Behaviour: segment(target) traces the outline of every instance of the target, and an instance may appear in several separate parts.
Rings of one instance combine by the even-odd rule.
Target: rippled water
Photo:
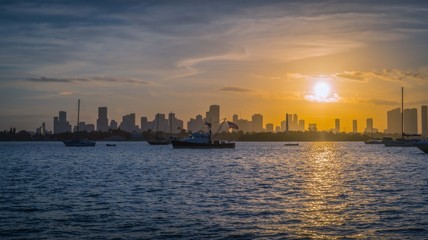
[[[378,145],[368,146],[361,143],[302,143],[296,147],[285,146],[281,143],[237,143],[237,149],[196,150],[174,149],[169,146],[151,146],[144,142],[118,142],[116,147],[107,147],[101,142],[94,148],[65,148],[61,142],[49,143],[0,143],[0,239],[105,239],[120,238],[127,239],[166,238],[199,239],[228,239],[232,238],[251,239],[285,239],[368,238],[423,239],[428,237],[428,154],[422,154],[417,148],[386,148]]]

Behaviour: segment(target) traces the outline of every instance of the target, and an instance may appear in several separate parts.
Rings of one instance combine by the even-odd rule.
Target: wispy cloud
[[[232,92],[243,93],[252,92],[253,90],[246,88],[231,86],[233,87],[224,87],[219,90],[221,91],[228,92]]]
[[[25,80],[33,82],[54,83],[69,83],[90,82],[100,82],[121,83],[126,83],[145,84],[149,84],[149,82],[131,78],[126,78],[104,77],[98,77],[76,78],[54,78],[44,77],[41,77],[37,78],[29,78]]]

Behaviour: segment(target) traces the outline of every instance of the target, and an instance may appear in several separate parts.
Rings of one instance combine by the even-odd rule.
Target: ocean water
[[[105,143],[98,142],[96,148],[67,148],[60,142],[11,143],[4,142],[0,144],[0,239],[368,239],[428,239],[428,154],[424,154],[416,148],[387,148],[377,145],[365,145],[359,142],[324,142],[302,143],[298,146],[286,146],[282,143],[237,143],[237,149],[188,150],[184,149],[174,149],[170,146],[151,146],[144,142],[117,142],[117,147],[106,147]]]

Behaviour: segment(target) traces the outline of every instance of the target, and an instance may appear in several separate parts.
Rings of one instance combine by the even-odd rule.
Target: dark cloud
[[[220,89],[220,91],[231,92],[238,92],[242,93],[247,92],[252,92],[253,90],[245,88],[237,87],[224,87]]]
[[[145,84],[149,84],[149,82],[144,81],[131,78],[124,78],[104,77],[98,77],[78,78],[53,78],[41,77],[39,78],[28,78],[27,81],[35,82],[54,83],[66,83],[87,82],[95,82],[93,81],[100,82],[123,83],[128,83]]]

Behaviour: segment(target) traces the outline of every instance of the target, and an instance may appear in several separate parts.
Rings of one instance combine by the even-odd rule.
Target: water
[[[107,147],[101,142],[94,148],[65,148],[61,142],[46,143],[0,143],[0,239],[7,239],[185,239],[328,239],[347,238],[428,239],[428,154],[424,154],[415,148],[387,148],[377,145],[368,146],[361,143],[302,143],[296,147],[287,147],[280,143],[237,143],[237,149],[192,150],[174,149],[170,146],[151,146],[144,142],[118,142],[116,147]]]

